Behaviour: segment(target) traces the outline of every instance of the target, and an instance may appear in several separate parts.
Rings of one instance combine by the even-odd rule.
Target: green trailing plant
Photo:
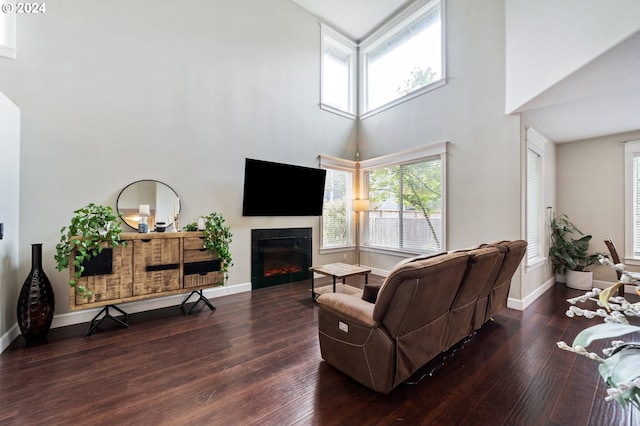
[[[113,248],[121,244],[126,246],[126,241],[121,241],[120,236],[122,229],[120,217],[110,206],[102,206],[91,203],[88,205],[75,211],[69,226],[61,228],[61,239],[57,245],[55,258],[58,271],[68,268],[72,253],[76,252],[73,264],[74,268],[74,277],[69,282],[69,286],[76,287],[77,293],[89,296],[93,293],[77,283],[84,270],[83,263],[99,255],[103,250],[105,243],[109,243]]]
[[[552,264],[556,272],[560,274],[565,274],[567,270],[576,271],[585,271],[587,267],[597,263],[599,257],[603,253],[588,254],[588,250],[592,235],[586,235],[578,229],[566,214],[556,216],[555,212],[549,207],[549,220],[551,231],[551,243],[549,249],[549,256]]]
[[[228,278],[229,267],[233,266],[232,256],[229,248],[233,235],[230,230],[229,226],[225,224],[225,220],[221,213],[213,212],[208,215],[203,216],[205,227],[203,231],[204,236],[203,247],[207,249],[209,253],[217,254],[221,264],[221,270],[225,276],[225,282]],[[194,231],[198,229],[196,222],[184,225],[183,229],[187,231]]]

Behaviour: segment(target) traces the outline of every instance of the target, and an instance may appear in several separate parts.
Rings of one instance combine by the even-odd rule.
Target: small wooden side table
[[[313,272],[332,277],[333,281],[333,292],[336,293],[336,282],[338,278],[342,279],[342,283],[345,284],[345,279],[350,276],[361,275],[365,275],[365,284],[368,284],[368,275],[371,271],[371,269],[359,266],[342,263],[333,263],[309,268],[312,273],[311,282],[311,294],[312,300],[315,300],[315,296],[314,277]]]

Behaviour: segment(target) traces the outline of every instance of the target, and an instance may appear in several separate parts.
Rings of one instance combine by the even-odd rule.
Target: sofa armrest
[[[326,293],[319,296],[317,301],[321,306],[329,309],[337,314],[346,318],[360,325],[368,327],[375,327],[379,324],[373,318],[374,304],[366,301],[358,297],[337,293]]]

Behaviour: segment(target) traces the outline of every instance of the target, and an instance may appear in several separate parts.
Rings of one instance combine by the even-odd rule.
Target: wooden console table
[[[75,287],[70,287],[70,310],[104,307],[102,311],[92,320],[88,334],[105,318],[111,318],[126,326],[126,314],[114,305],[128,302],[185,293],[189,293],[180,306],[184,313],[188,313],[185,306],[189,297],[195,294],[200,296],[196,302],[203,301],[211,310],[215,309],[202,294],[203,289],[224,284],[224,275],[220,268],[220,262],[217,256],[208,252],[203,246],[203,232],[185,232],[147,233],[123,232],[120,239],[127,242],[127,246],[120,245],[115,248],[107,245],[99,257],[91,259],[85,266],[85,271]],[[109,315],[109,308],[114,308],[123,314],[123,322]],[[72,253],[69,264],[70,280],[74,277],[74,254]],[[78,294],[76,290],[79,285],[91,291],[92,295]],[[98,320],[102,313],[106,315]]]
[[[365,284],[368,283],[368,275],[371,271],[371,269],[359,266],[342,263],[332,263],[330,264],[308,268],[312,271],[311,284],[311,294],[312,300],[315,300],[315,294],[323,292],[321,288],[315,289],[314,284],[314,277],[313,272],[332,277],[333,280],[332,285],[332,289],[335,294],[336,290],[337,279],[340,278],[347,288],[345,290],[350,293],[355,293],[362,290],[351,286],[346,286],[345,281],[347,277],[358,275],[365,275]]]

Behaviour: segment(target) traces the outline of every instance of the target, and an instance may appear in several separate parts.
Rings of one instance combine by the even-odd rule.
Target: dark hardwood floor
[[[177,306],[131,315],[129,330],[107,325],[85,339],[87,324],[51,329],[47,343],[28,345],[19,336],[0,357],[0,424],[7,425],[323,425],[387,425],[391,424],[462,425],[639,425],[640,414],[605,401],[606,387],[597,373],[597,363],[556,348],[558,339],[570,343],[580,328],[599,321],[565,317],[566,299],[579,293],[558,284],[523,312],[506,309],[486,325],[433,376],[426,376],[416,384],[403,384],[386,396],[363,387],[321,360],[317,334],[317,306],[311,302],[307,281],[213,299],[216,310],[203,309],[185,317]],[[421,370],[412,380],[416,380],[440,361]]]

